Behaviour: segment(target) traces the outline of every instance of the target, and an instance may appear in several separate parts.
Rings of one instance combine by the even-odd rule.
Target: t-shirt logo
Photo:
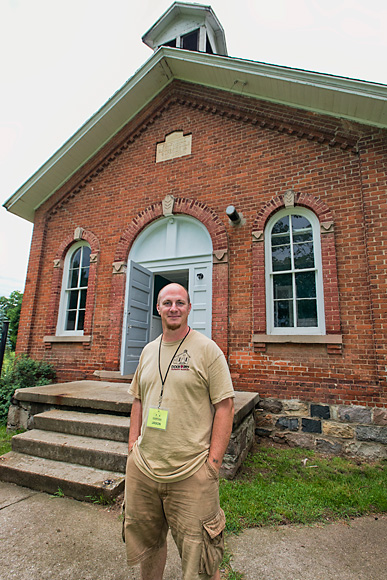
[[[171,368],[171,370],[189,370],[189,359],[191,358],[186,349],[183,352],[175,356],[172,363]]]

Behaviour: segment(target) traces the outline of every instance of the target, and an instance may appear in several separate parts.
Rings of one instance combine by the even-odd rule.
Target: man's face
[[[157,310],[161,317],[163,329],[175,330],[186,327],[189,313],[191,309],[191,305],[188,301],[187,291],[183,287],[178,284],[169,284],[162,289],[159,295],[159,300],[157,304]]]

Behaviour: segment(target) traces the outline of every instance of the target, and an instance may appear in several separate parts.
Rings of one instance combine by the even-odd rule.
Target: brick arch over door
[[[332,213],[328,206],[320,199],[308,194],[289,192],[294,207],[301,206],[309,209],[315,213],[320,222],[324,299],[326,334],[340,334],[339,297],[335,244],[334,233],[334,222]],[[253,310],[254,332],[263,335],[266,331],[266,306],[265,283],[265,262],[264,231],[269,218],[278,211],[286,207],[286,193],[282,196],[275,196],[258,212],[254,222],[252,231],[253,237],[252,263],[253,281]]]
[[[207,229],[210,235],[213,247],[212,314],[212,337],[227,356],[228,346],[228,239],[225,227],[223,223],[215,212],[205,204],[192,199],[182,198],[174,199],[173,214],[187,215],[198,219]],[[137,237],[145,227],[164,215],[162,201],[148,207],[135,216],[120,238],[115,254],[110,296],[109,346],[107,351],[105,367],[109,370],[118,370],[120,363],[123,317],[125,294],[126,272],[126,266],[130,250]]]
[[[75,242],[82,241],[86,241],[89,245],[91,250],[86,308],[84,327],[84,336],[90,335],[92,331],[92,325],[94,310],[98,257],[100,250],[100,245],[98,239],[93,232],[77,227],[72,234],[68,235],[61,243],[56,253],[53,265],[54,267],[51,286],[50,303],[47,311],[46,332],[47,336],[54,335],[57,323],[63,275],[64,261],[67,253]]]

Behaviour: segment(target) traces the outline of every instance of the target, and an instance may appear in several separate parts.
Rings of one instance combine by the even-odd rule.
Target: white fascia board
[[[232,71],[240,75],[244,74],[254,77],[259,77],[278,80],[292,84],[296,83],[307,87],[322,88],[335,92],[350,94],[362,97],[368,97],[378,100],[387,101],[387,85],[314,72],[251,61],[216,55],[209,55],[202,53],[179,50],[180,54],[176,54],[176,49],[173,49],[173,60],[182,60],[188,64],[192,62],[214,69]],[[223,88],[231,92],[231,87],[223,87],[213,83],[212,88]],[[248,95],[258,98],[261,96],[255,92]],[[285,101],[287,105],[294,106],[293,102]],[[278,100],[275,94],[272,100]],[[238,81],[244,80],[239,75]],[[334,113],[326,110],[326,114]],[[190,58],[194,54],[197,58]]]

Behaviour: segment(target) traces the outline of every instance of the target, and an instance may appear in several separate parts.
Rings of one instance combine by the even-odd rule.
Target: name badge
[[[149,411],[146,426],[152,428],[162,430],[166,430],[168,417],[168,410],[150,407]]]

